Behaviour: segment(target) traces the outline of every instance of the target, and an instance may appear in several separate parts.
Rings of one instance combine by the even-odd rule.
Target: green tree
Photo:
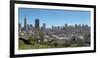
[[[40,31],[39,34],[41,43],[45,42],[44,41],[44,33]]]
[[[44,38],[44,33],[40,31],[39,34],[40,38]]]
[[[30,44],[33,44],[34,45],[36,41],[35,37],[34,36],[30,36],[29,39]]]

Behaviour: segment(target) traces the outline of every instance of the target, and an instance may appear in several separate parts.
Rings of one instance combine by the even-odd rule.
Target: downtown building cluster
[[[32,24],[28,24],[27,22],[27,18],[25,16],[24,22],[24,26],[21,25],[21,23],[19,23],[19,38],[21,38],[25,40],[28,40],[29,38],[29,36],[35,36],[37,40],[38,44],[39,42],[43,42],[50,41],[48,42],[53,41],[55,41],[59,43],[67,43],[65,42],[70,43],[73,41],[77,41],[76,42],[82,41],[84,47],[85,46],[90,46],[90,40],[91,34],[90,36],[91,29],[90,31],[90,26],[82,24],[78,24],[72,25],[65,24],[62,26],[56,26],[52,25],[51,28],[47,28],[46,25],[46,23],[42,23],[44,24],[40,27],[40,23],[39,19],[35,19],[35,23],[34,24],[36,25],[33,26]],[[43,38],[39,37],[38,34],[40,31],[44,33],[44,34]]]

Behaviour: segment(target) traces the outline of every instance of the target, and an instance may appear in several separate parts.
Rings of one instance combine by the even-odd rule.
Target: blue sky
[[[82,11],[78,10],[64,10],[50,9],[43,9],[29,8],[19,8],[18,11],[19,22],[23,25],[22,26],[24,25],[24,19],[26,15],[27,19],[27,23],[29,24],[32,24],[34,27],[35,21],[35,19],[39,19],[40,21],[40,26],[43,25],[44,22],[46,25],[46,27],[52,27],[52,25],[57,26],[62,26],[66,24],[74,25],[75,24],[86,24],[90,25],[90,11],[84,11],[80,10]]]

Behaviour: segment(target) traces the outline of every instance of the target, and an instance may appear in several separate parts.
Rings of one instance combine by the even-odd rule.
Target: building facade
[[[25,15],[24,22],[24,31],[27,31],[27,19]]]

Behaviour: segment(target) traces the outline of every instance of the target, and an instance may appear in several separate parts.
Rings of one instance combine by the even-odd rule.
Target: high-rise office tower
[[[53,24],[52,26],[52,30],[54,28]]]
[[[21,32],[21,23],[19,23],[19,32]]]
[[[27,31],[27,19],[25,15],[24,22],[24,30]]]
[[[41,42],[40,32],[39,23],[39,19],[35,19],[35,30],[34,34],[35,32],[34,37],[36,38],[36,42],[39,43]]]
[[[39,19],[36,19],[35,22],[35,29],[38,30],[39,30]]]
[[[65,28],[68,27],[68,24],[65,24]]]
[[[45,32],[46,30],[46,25],[47,24],[43,23],[42,31]]]

